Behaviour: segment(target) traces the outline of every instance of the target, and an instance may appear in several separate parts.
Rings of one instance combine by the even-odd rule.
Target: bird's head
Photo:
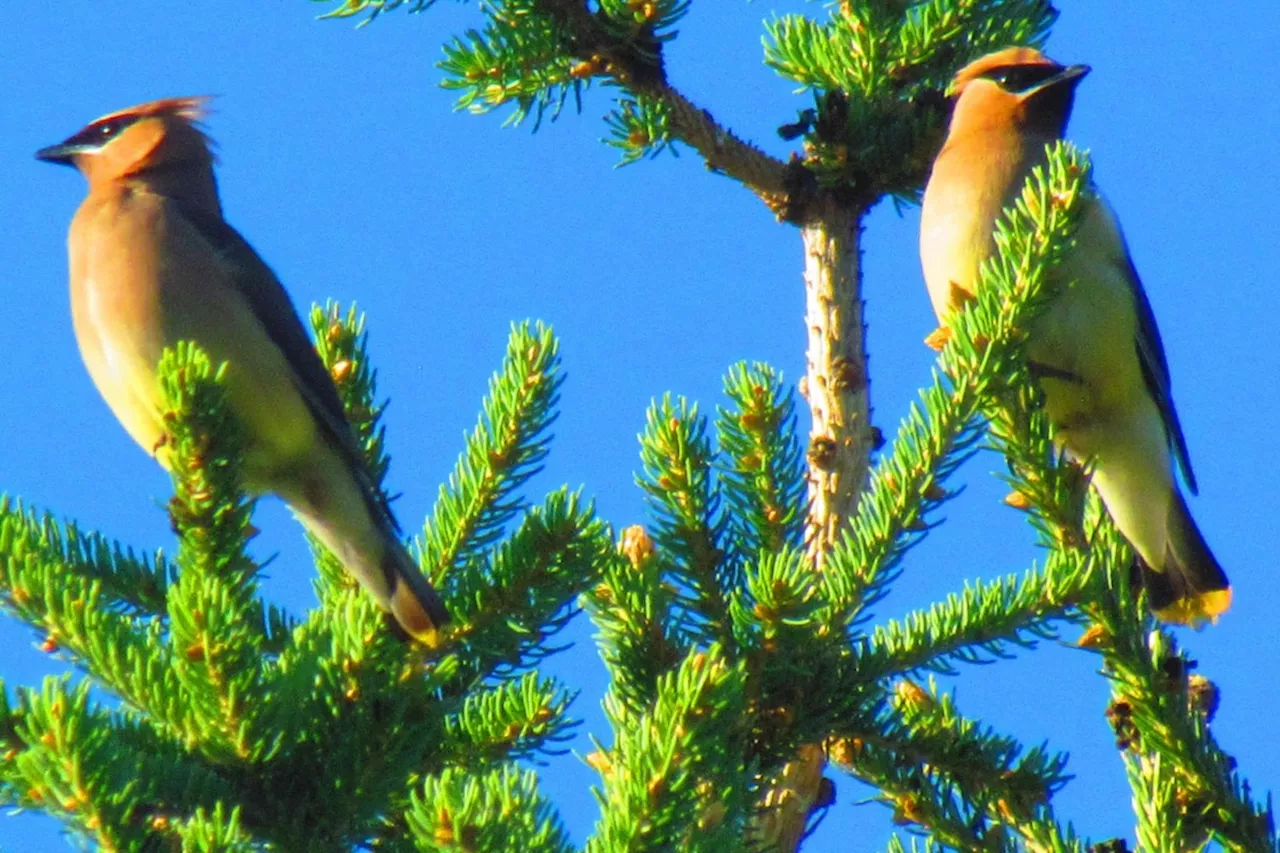
[[[202,130],[198,121],[206,114],[207,96],[162,99],[132,107],[100,117],[61,143],[41,149],[34,154],[40,160],[74,166],[80,170],[92,184],[133,176],[165,166],[192,165],[207,167],[213,162],[210,140]]]
[[[952,127],[959,125],[1009,124],[1055,136],[1061,135],[1069,118],[1076,86],[1091,69],[1086,65],[1061,66],[1032,47],[1011,47],[984,56],[968,64],[957,73],[948,91],[955,99]]]

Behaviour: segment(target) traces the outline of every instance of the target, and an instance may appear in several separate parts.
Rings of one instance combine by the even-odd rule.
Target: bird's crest
[[[202,95],[166,98],[129,107],[103,116],[90,123],[81,133],[92,138],[96,129],[111,134],[119,132],[120,128],[148,119],[170,120],[167,134],[173,146],[176,127],[185,127],[192,135],[178,134],[186,137],[186,143],[178,142],[178,150],[190,151],[190,142],[194,142],[206,153],[212,162],[216,162],[216,143],[208,133],[202,121],[209,113],[208,105],[214,96]]]
[[[169,98],[165,98],[126,108],[100,117],[92,122],[93,125],[123,118],[162,117],[169,116],[176,117],[193,124],[198,123],[210,113],[207,107],[214,96],[201,95]]]
[[[183,164],[206,169],[216,161],[213,141],[206,133],[200,121],[207,113],[208,96],[194,96],[162,99],[130,107],[101,116],[61,143],[41,149],[35,155],[41,160],[75,166],[85,175],[92,187],[139,174],[163,165]]]

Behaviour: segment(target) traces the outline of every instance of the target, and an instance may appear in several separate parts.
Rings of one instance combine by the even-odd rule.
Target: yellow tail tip
[[[1165,607],[1155,611],[1156,617],[1162,621],[1196,627],[1200,627],[1205,623],[1216,624],[1219,616],[1228,610],[1232,601],[1232,589],[1228,587],[1223,589],[1209,591],[1182,598]]]
[[[924,343],[933,350],[940,352],[950,340],[951,334],[950,330],[945,326],[940,326],[924,338]]]
[[[397,585],[391,596],[389,610],[400,628],[416,642],[430,649],[438,649],[443,645],[442,626],[432,619],[421,602],[413,593],[408,584],[402,583]]]

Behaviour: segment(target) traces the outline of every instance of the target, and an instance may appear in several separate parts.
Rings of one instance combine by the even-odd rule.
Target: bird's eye
[[[1059,73],[1063,69],[1053,65],[1020,65],[994,68],[981,76],[994,82],[1002,88],[1011,93],[1019,93],[1027,90]]]
[[[138,117],[125,115],[109,118],[90,124],[65,142],[66,144],[78,146],[85,151],[96,151],[104,147],[136,121]]]

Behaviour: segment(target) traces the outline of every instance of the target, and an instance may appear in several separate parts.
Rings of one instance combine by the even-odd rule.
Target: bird
[[[71,307],[75,334],[83,361],[98,391],[130,436],[165,467],[169,467],[157,372],[163,350],[185,340],[196,343],[216,364],[226,362],[226,401],[246,443],[242,479],[248,492],[278,494],[311,532],[409,636],[428,646],[436,646],[449,615],[443,602],[399,538],[399,528],[383,493],[375,486],[333,382],[279,279],[243,237],[224,219],[214,171],[213,142],[203,129],[209,97],[164,98],[101,116],[64,141],[35,152],[38,160],[75,167],[87,180],[88,194],[73,217],[68,236]]]
[[[1213,622],[1231,606],[1230,582],[1191,516],[1174,472],[1175,461],[1191,494],[1198,492],[1187,446],[1171,394],[1170,372],[1156,321],[1116,217],[1100,193],[1086,200],[1073,247],[1051,274],[1059,293],[1027,333],[1026,353],[1030,371],[1040,384],[1046,413],[1061,451],[1092,469],[1091,480],[1118,529],[1138,554],[1136,563],[1153,612],[1162,621],[1192,625]],[[1047,162],[1047,145],[1063,138],[1078,85],[1091,69],[1085,65],[1060,65],[1032,47],[1014,46],[980,57],[959,70],[947,92],[954,100],[944,143],[933,164],[923,196],[920,235],[921,261],[930,299],[945,339],[947,318],[975,295],[981,262],[995,252],[994,230],[1003,208],[1014,202],[1032,169]]]

